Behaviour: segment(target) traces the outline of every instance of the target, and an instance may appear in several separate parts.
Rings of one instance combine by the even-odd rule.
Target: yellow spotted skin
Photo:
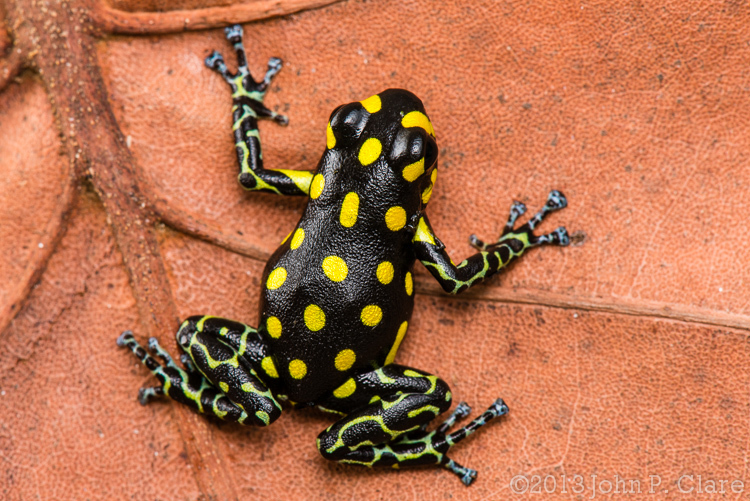
[[[470,485],[477,473],[446,457],[450,447],[508,410],[500,399],[467,425],[451,431],[455,422],[469,413],[463,402],[438,428],[427,433],[425,426],[452,405],[448,384],[432,374],[394,363],[408,329],[418,285],[411,269],[419,259],[448,292],[457,293],[493,275],[532,246],[568,242],[563,229],[540,237],[531,232],[547,213],[565,206],[563,194],[553,192],[543,210],[518,229],[514,221],[525,209],[516,203],[500,239],[488,244],[472,239],[479,252],[455,266],[426,218],[425,209],[435,189],[438,154],[435,131],[421,101],[407,90],[391,89],[337,108],[326,125],[324,154],[315,170],[264,169],[256,120],[266,116],[284,125],[286,118],[266,108],[263,102],[270,78],[280,69],[280,60],[271,59],[265,79],[256,83],[248,71],[239,25],[224,30],[238,57],[238,74],[231,74],[217,52],[207,58],[206,64],[224,77],[232,89],[234,132],[242,187],[252,190],[307,197],[307,204],[297,225],[268,260],[262,276],[258,329],[224,318],[197,316],[186,319],[176,335],[184,354],[182,368],[153,339],[148,345],[165,363],[149,355],[128,330],[117,341],[130,349],[158,379],[161,385],[141,390],[142,403],[165,394],[197,411],[244,424],[267,426],[281,415],[281,401],[298,407],[315,406],[341,417],[319,435],[317,445],[323,457],[345,463],[376,466],[442,465]]]

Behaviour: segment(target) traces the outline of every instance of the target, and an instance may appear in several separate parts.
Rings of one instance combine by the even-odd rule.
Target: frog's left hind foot
[[[247,105],[256,116],[270,118],[280,124],[284,125],[288,124],[288,118],[269,109],[263,103],[265,95],[272,79],[281,69],[282,65],[281,59],[274,57],[269,59],[266,73],[262,81],[258,82],[251,75],[248,67],[246,53],[243,43],[243,31],[240,24],[224,28],[227,40],[233,45],[236,53],[238,69],[236,74],[229,71],[221,54],[214,50],[205,60],[205,65],[223,76],[232,89],[232,97],[235,104]]]
[[[559,190],[553,190],[549,194],[545,205],[528,222],[516,229],[514,227],[517,219],[526,212],[526,207],[523,203],[516,201],[512,204],[509,217],[499,240],[493,243],[485,243],[474,235],[470,235],[470,244],[481,251],[491,251],[500,246],[507,246],[515,256],[519,256],[527,248],[548,244],[564,246],[569,245],[569,238],[567,230],[563,227],[558,228],[550,233],[538,236],[533,233],[534,230],[549,213],[560,210],[567,207],[567,199]]]
[[[178,366],[166,350],[161,347],[155,337],[149,340],[148,347],[155,355],[163,360],[163,365],[136,341],[131,331],[125,331],[117,338],[117,345],[128,348],[153,373],[161,385],[139,389],[139,402],[144,405],[154,398],[165,395],[201,413],[213,415],[223,420],[266,426],[278,418],[282,409],[252,367],[255,358],[263,354],[264,347],[257,340],[255,329],[236,322],[210,317],[192,317],[184,322],[177,334],[178,341],[185,352],[181,358],[185,368]],[[231,387],[224,381],[232,382]]]
[[[128,348],[159,380],[162,384],[158,386],[140,388],[138,396],[139,402],[145,406],[150,400],[165,395],[165,389],[190,388],[195,390],[203,387],[206,382],[202,375],[190,367],[186,370],[179,367],[170,356],[159,344],[155,337],[149,339],[148,348],[164,361],[164,365],[150,355],[146,349],[135,340],[132,331],[126,330],[117,339],[117,345]]]

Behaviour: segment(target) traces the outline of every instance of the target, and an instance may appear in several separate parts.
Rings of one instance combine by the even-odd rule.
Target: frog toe
[[[154,386],[152,387],[146,387],[139,389],[138,398],[140,404],[144,406],[148,404],[152,399],[160,397],[164,395],[164,390],[162,386]]]
[[[567,200],[563,193],[557,190],[553,190],[549,193],[546,205],[550,211],[559,210],[567,207]]]
[[[204,64],[209,68],[218,71],[220,65],[224,65],[225,68],[225,63],[222,54],[215,50],[211,54],[204,59]]]
[[[444,465],[446,468],[458,476],[464,485],[469,486],[472,484],[477,477],[477,471],[473,469],[464,467],[457,463],[450,458]]]
[[[445,434],[457,421],[466,417],[471,413],[471,407],[465,402],[460,402],[454,410],[436,430],[436,433],[440,433]]]
[[[224,31],[226,39],[232,44],[241,43],[243,38],[243,30],[242,25],[236,24],[234,25],[225,27]]]

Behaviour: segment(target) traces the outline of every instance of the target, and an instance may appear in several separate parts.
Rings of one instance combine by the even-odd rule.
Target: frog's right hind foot
[[[455,409],[453,414],[434,432],[440,436],[444,436],[444,441],[451,447],[479,429],[492,420],[508,413],[509,409],[502,399],[497,399],[483,414],[476,418],[466,425],[453,432],[448,434],[448,430],[455,422],[457,418],[465,417],[470,411],[469,406],[463,402]],[[477,471],[460,465],[453,460],[444,455],[442,465],[447,469],[459,477],[464,485],[469,486],[477,478]]]

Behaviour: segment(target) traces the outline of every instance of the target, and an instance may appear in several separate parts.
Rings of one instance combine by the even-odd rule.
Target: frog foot
[[[449,434],[447,432],[457,419],[467,416],[470,411],[470,407],[462,401],[445,422],[433,432],[435,442],[441,442],[440,437],[445,437],[441,440],[450,448],[486,424],[491,420],[504,415],[508,413],[509,409],[502,399],[497,399],[483,414],[473,420],[465,426]],[[467,487],[477,478],[477,471],[460,465],[453,460],[444,455],[442,463],[445,468],[457,475]],[[437,443],[436,448],[441,447]]]
[[[135,356],[155,374],[163,374],[164,369],[161,364],[148,353],[134,338],[132,331],[126,330],[116,339],[117,346],[129,348]],[[164,395],[163,385],[158,386],[139,388],[138,399],[141,405],[146,405],[151,399],[160,397]],[[169,354],[160,346],[155,338],[150,338],[148,346],[155,354],[164,360],[167,367],[172,370],[179,370]]]
[[[469,244],[481,251],[487,251],[509,240],[514,239],[524,243],[524,248],[548,244],[567,246],[570,241],[568,233],[565,227],[560,227],[547,234],[538,236],[533,234],[533,231],[549,213],[560,210],[567,207],[567,199],[559,190],[554,190],[549,193],[546,204],[528,222],[516,229],[514,227],[518,218],[526,212],[526,206],[521,202],[515,200],[511,206],[509,217],[499,240],[493,243],[485,243],[474,235],[470,235]]]
[[[452,426],[459,420],[469,415],[471,411],[471,407],[465,402],[460,402],[451,414],[445,420],[435,431],[438,433],[447,433]]]
[[[213,51],[205,60],[205,65],[220,74],[225,79],[232,89],[232,98],[236,105],[248,105],[258,116],[270,118],[282,125],[288,125],[288,119],[285,115],[279,114],[267,108],[263,103],[264,98],[272,79],[283,68],[281,59],[274,57],[270,58],[265,76],[260,82],[255,81],[250,73],[247,62],[246,53],[243,42],[243,30],[241,25],[234,25],[225,28],[225,36],[235,49],[238,67],[237,73],[233,73],[228,70],[223,57],[218,51]]]

